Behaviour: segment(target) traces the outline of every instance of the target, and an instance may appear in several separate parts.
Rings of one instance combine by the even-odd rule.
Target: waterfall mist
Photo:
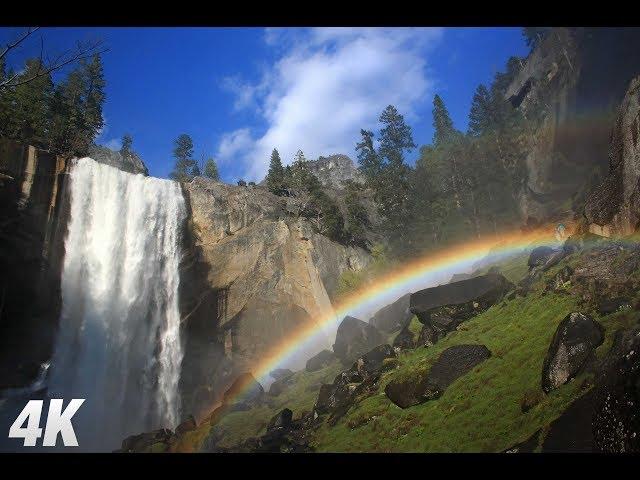
[[[183,351],[180,335],[180,318],[178,305],[180,236],[186,215],[186,207],[179,183],[127,173],[82,157],[72,166],[69,179],[71,192],[70,215],[62,276],[62,308],[59,331],[49,381],[49,397],[69,399],[76,398],[87,399],[72,421],[82,450],[114,450],[126,436],[162,427],[173,428],[180,419],[180,401],[178,388]]]

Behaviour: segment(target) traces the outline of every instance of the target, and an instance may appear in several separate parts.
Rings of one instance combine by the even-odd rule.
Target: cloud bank
[[[241,163],[246,179],[261,181],[266,174],[272,149],[277,148],[285,165],[291,163],[296,150],[302,149],[308,159],[342,152],[352,156],[361,128],[373,129],[382,110],[389,104],[395,105],[409,122],[416,119],[415,107],[430,96],[432,87],[427,66],[427,54],[441,39],[443,30],[431,28],[341,28],[291,29],[267,29],[263,40],[276,53],[276,60],[266,68],[258,82],[245,82],[237,77],[225,78],[222,87],[234,96],[234,110],[251,112],[264,127],[259,129],[249,126],[225,133],[218,144],[217,159],[222,162]]]

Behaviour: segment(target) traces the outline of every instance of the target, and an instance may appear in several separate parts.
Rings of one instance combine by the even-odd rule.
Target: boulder
[[[549,246],[540,246],[533,249],[530,254],[527,264],[530,270],[536,267],[543,266],[552,256],[556,251],[556,250]]]
[[[271,396],[278,396],[288,388],[291,384],[293,380],[291,376],[282,378],[273,382],[270,387],[268,393]]]
[[[333,348],[335,354],[341,360],[343,364],[349,364],[368,351],[384,342],[383,336],[377,328],[351,316],[346,316],[340,324],[337,331],[336,338]]]
[[[332,384],[323,384],[320,389],[314,410],[317,414],[331,413],[330,419],[334,424],[350,407],[358,396],[372,391],[376,386],[382,372],[388,368],[388,360],[396,358],[396,353],[390,345],[384,344],[375,348],[356,360],[351,368],[342,372],[336,376]]]
[[[261,401],[264,395],[264,390],[261,384],[257,382],[251,373],[245,372],[236,378],[229,388],[226,391],[223,398],[223,403],[226,405],[234,405],[241,409],[247,409]]]
[[[542,444],[542,453],[559,453],[590,452],[594,451],[594,441],[592,431],[592,420],[595,394],[592,389],[576,400],[555,420],[549,425],[549,429]]]
[[[279,379],[290,377],[294,372],[289,369],[279,368],[270,372],[270,376],[275,380],[281,380]]]
[[[192,414],[188,416],[188,417],[179,424],[175,431],[176,435],[182,435],[187,432],[195,430],[197,427],[196,421]]]
[[[640,452],[640,411],[638,407],[640,403],[640,329],[635,329],[617,336],[613,349],[612,363],[605,371],[602,387],[598,391],[593,414],[592,427],[596,451],[611,453],[619,453]]]
[[[485,345],[458,345],[445,349],[428,372],[415,378],[396,380],[391,381],[385,388],[385,393],[390,400],[401,408],[405,408],[439,398],[450,384],[490,357],[491,353]]]
[[[632,79],[618,112],[617,118],[610,138],[609,159],[609,173],[601,184],[590,192],[586,199],[584,213],[591,233],[608,237],[627,235],[636,231],[640,223],[640,135],[639,131],[640,117],[640,76]]]
[[[413,316],[410,310],[410,292],[392,303],[380,309],[370,318],[369,323],[381,331],[388,333],[392,333],[406,327],[410,322]]]
[[[285,408],[275,415],[269,422],[266,428],[267,432],[278,429],[284,429],[288,428],[291,424],[293,416],[293,412],[289,409]]]
[[[413,333],[405,326],[396,336],[393,341],[393,347],[398,348],[402,350],[415,348],[416,344]]]
[[[438,335],[435,329],[429,325],[425,324],[422,328],[419,336],[417,342],[417,346],[422,346],[427,347],[431,346],[436,343],[438,339]]]
[[[585,314],[575,312],[566,316],[560,323],[555,333],[544,361],[542,375],[542,389],[547,393],[573,379],[585,366],[592,358],[596,347],[603,343],[604,337],[604,331],[601,325]]]
[[[455,329],[461,322],[473,317],[487,309],[501,299],[513,286],[503,275],[495,273],[474,277],[469,279],[425,289],[410,295],[410,309],[424,325],[428,325],[434,330],[433,339],[436,341]]]
[[[573,268],[567,265],[560,269],[556,275],[552,279],[548,280],[545,286],[545,292],[553,291],[554,292],[559,292],[564,290],[566,285],[569,283],[574,272]]]
[[[305,370],[311,372],[316,371],[321,369],[329,365],[336,358],[335,354],[331,351],[325,349],[320,352],[309,359],[306,363]]]

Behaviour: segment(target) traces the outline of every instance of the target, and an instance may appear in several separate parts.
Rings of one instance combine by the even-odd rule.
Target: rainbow
[[[343,298],[329,311],[320,316],[311,324],[307,324],[290,334],[267,352],[251,372],[258,381],[265,380],[272,370],[284,364],[297,352],[309,345],[329,327],[335,326],[347,315],[357,316],[355,312],[370,310],[377,305],[383,306],[394,301],[405,293],[419,290],[435,284],[439,280],[448,280],[447,275],[467,271],[477,262],[491,255],[492,261],[498,261],[540,245],[551,245],[559,242],[554,237],[555,225],[527,232],[517,231],[500,235],[488,240],[481,240],[455,245],[437,252],[431,252],[424,256],[401,266],[376,279],[372,284]],[[235,397],[241,396],[242,390]]]

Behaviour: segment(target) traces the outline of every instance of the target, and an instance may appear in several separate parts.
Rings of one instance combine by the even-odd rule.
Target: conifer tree
[[[182,134],[176,139],[173,154],[176,160],[174,170],[170,175],[171,178],[178,181],[183,182],[191,180],[196,163],[193,158],[193,142],[190,136],[186,134]]]
[[[285,186],[285,171],[278,151],[274,148],[271,155],[269,168],[266,180],[267,187],[272,193],[279,194]]]
[[[204,168],[204,176],[210,179],[219,180],[219,174],[216,162],[213,158],[209,158],[205,163]]]

